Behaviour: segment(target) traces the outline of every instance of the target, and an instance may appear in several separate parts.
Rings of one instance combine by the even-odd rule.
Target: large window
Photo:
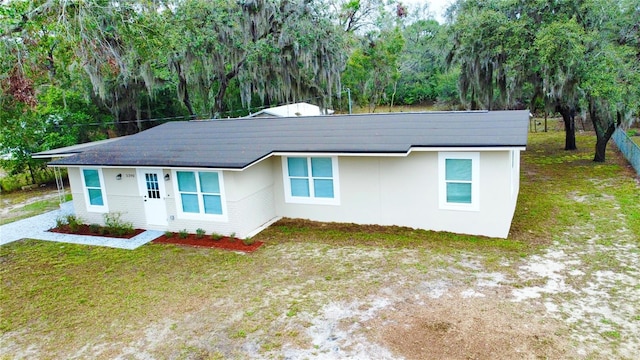
[[[453,152],[443,152],[439,154],[439,201],[440,207],[446,209],[475,210],[479,210],[479,153]]]
[[[323,204],[339,204],[338,187],[337,158],[333,157],[283,157],[283,165],[285,192],[285,199],[287,202],[300,203]]]
[[[177,180],[178,200],[178,205],[179,213],[183,215],[210,216],[224,216],[225,210],[222,187],[221,174],[217,172],[181,171],[176,171],[175,176]]]
[[[87,210],[93,212],[108,212],[107,203],[104,188],[104,181],[101,169],[92,169],[86,168],[81,170],[82,180],[83,184]]]

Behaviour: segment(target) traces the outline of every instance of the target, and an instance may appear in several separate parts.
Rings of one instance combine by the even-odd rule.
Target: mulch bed
[[[107,232],[103,233],[96,232],[91,229],[89,225],[84,225],[79,225],[77,231],[72,231],[68,225],[64,225],[57,227],[52,228],[48,230],[50,232],[67,234],[80,235],[94,236],[107,237],[127,239],[130,239],[136,236],[145,231],[144,229],[134,229],[133,233],[129,234],[121,235],[112,234]]]
[[[199,247],[216,248],[235,251],[240,251],[249,253],[257,250],[264,243],[257,241],[250,245],[245,245],[241,239],[224,237],[218,240],[214,240],[209,236],[205,236],[198,239],[195,234],[188,234],[187,238],[180,238],[178,235],[168,238],[164,235],[152,241],[152,243],[159,243],[180,245],[187,246]]]

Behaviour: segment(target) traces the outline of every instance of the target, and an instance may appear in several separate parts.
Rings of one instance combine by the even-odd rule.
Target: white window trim
[[[103,173],[101,168],[85,167],[81,167],[80,170],[83,193],[85,200],[86,208],[88,212],[104,213],[108,213],[108,209],[107,194],[104,180]],[[90,203],[90,199],[88,190],[85,179],[84,170],[95,170],[98,172],[100,187],[102,193],[103,205],[94,205]]]
[[[225,192],[223,173],[222,171],[215,171],[203,169],[188,169],[172,169],[172,182],[175,195],[176,211],[177,217],[180,219],[209,221],[228,222],[228,216]],[[197,189],[200,190],[200,180],[197,173],[204,172],[217,173],[218,177],[221,200],[222,214],[207,214],[203,212],[199,213],[188,213],[183,211],[182,201],[178,184],[177,172],[196,172],[196,179]],[[201,211],[203,211],[204,204],[202,198],[202,193],[198,191],[199,205]]]
[[[449,210],[472,211],[480,211],[480,198],[479,194],[480,186],[480,173],[479,169],[480,156],[479,152],[439,152],[438,157],[439,208]],[[446,185],[446,159],[468,159],[472,161],[472,173],[471,204],[453,203],[447,202]]]
[[[296,155],[282,156],[282,167],[285,203],[307,204],[326,205],[340,205],[339,169],[337,156],[321,156],[323,155],[310,156],[305,154]],[[313,181],[310,181],[310,197],[300,197],[291,195],[291,187],[290,178],[288,172],[288,163],[287,159],[290,157],[297,157],[306,158],[308,167],[309,179],[313,180],[310,162],[310,158],[330,158],[332,161],[332,176],[334,196],[333,198],[317,198],[312,196],[314,193]]]

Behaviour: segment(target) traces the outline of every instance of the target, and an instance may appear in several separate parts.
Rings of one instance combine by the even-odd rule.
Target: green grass
[[[43,200],[28,204],[23,207],[13,210],[8,213],[0,219],[0,225],[2,225],[23,219],[58,209],[60,204],[57,197],[51,199]],[[72,198],[72,194],[65,194],[65,201],[70,201]],[[18,197],[22,199],[22,196]]]
[[[183,319],[193,316],[199,320],[199,331],[208,333],[217,344],[239,344],[259,336],[258,348],[264,351],[276,350],[284,344],[307,344],[303,329],[286,327],[286,323],[306,314],[316,314],[327,301],[348,301],[356,294],[361,297],[377,293],[392,272],[408,283],[419,283],[435,271],[443,278],[448,277],[448,270],[460,266],[460,271],[468,271],[457,261],[471,254],[483,259],[489,270],[505,258],[516,259],[538,253],[577,223],[587,223],[591,212],[607,212],[612,220],[617,215],[599,201],[579,203],[575,198],[616,200],[633,234],[640,240],[640,192],[632,174],[618,155],[609,149],[607,164],[596,164],[591,161],[595,137],[578,134],[578,151],[563,151],[563,133],[531,133],[528,149],[523,155],[521,192],[509,240],[417,230],[399,227],[361,226],[350,224],[328,224],[284,219],[251,239],[267,243],[257,252],[247,256],[219,250],[156,245],[147,245],[133,251],[28,240],[0,246],[0,333],[17,334],[23,344],[36,344],[42,353],[63,359],[89,343],[127,344],[134,339],[144,338],[147,327],[166,320],[170,338],[176,342],[158,346],[152,355],[158,358],[176,357],[222,358],[220,351],[195,347],[182,338],[194,332]],[[608,226],[609,216],[596,223],[598,234],[615,236],[615,227]],[[225,352],[223,357],[240,359],[244,355]],[[120,353],[105,351],[100,358],[115,357]],[[618,335],[614,331],[601,333],[606,337],[615,339]],[[591,259],[606,265],[607,256]],[[33,205],[33,211],[41,211],[45,205]]]
[[[202,295],[204,286],[226,290],[233,284],[226,284],[218,278],[213,277],[210,265],[214,262],[216,271],[237,272],[250,258],[230,252],[204,252],[186,248],[151,245],[131,251],[106,248],[26,240],[0,247],[0,257],[3,263],[0,273],[3,283],[3,290],[0,294],[0,301],[3,305],[0,323],[0,330],[4,332],[24,328],[34,332],[49,333],[62,329],[79,328],[93,328],[97,331],[113,331],[112,324],[123,324],[144,319],[149,313],[165,311],[173,306],[190,306],[181,300],[184,296],[195,302]],[[82,338],[82,334],[73,334],[74,338]]]

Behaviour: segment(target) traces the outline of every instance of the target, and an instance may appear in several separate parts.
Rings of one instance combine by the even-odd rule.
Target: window
[[[446,209],[475,210],[479,210],[479,153],[467,153],[463,152],[449,153],[439,153],[439,198],[440,208]]]
[[[283,165],[285,192],[285,201],[295,203],[324,204],[331,204],[335,205],[339,204],[337,157],[283,157]]]
[[[203,216],[208,217],[221,216],[225,214],[225,210],[222,187],[221,174],[217,172],[175,171],[175,177],[177,180],[178,206],[179,213],[185,217],[193,217],[197,218]]]
[[[81,169],[82,178],[84,189],[87,211],[94,212],[108,212],[106,197],[104,191],[104,182],[101,169],[85,169]]]

